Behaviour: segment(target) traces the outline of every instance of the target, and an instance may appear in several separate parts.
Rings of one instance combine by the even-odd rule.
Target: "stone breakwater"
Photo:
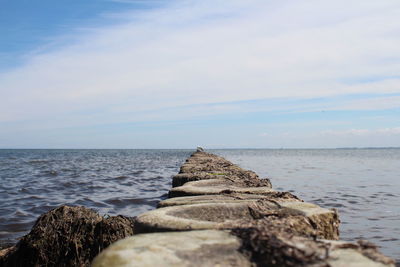
[[[31,232],[20,241],[16,246],[0,251],[0,266],[88,266],[93,258],[92,266],[96,267],[109,266],[255,266],[394,266],[394,261],[378,252],[377,247],[367,241],[360,241],[353,243],[339,241],[339,218],[336,210],[326,209],[310,203],[306,203],[291,193],[274,191],[268,179],[260,179],[254,172],[245,170],[218,156],[201,151],[197,151],[181,166],[180,173],[173,177],[173,187],[170,191],[168,199],[160,202],[157,209],[142,214],[134,218],[120,216],[104,218],[82,207],[60,207],[40,217]]]

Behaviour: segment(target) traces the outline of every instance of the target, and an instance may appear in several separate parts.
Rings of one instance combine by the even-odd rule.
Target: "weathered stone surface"
[[[233,203],[254,201],[262,199],[268,199],[278,201],[302,201],[289,192],[270,191],[262,195],[253,194],[237,193],[228,193],[217,195],[205,195],[191,196],[170,198],[162,201],[158,203],[158,208],[171,206],[184,205],[196,204],[211,203]]]
[[[364,242],[360,242],[356,244],[346,242],[322,240],[295,235],[291,228],[268,224],[256,227],[235,229],[231,232],[242,239],[242,246],[240,250],[242,253],[248,255],[253,262],[258,266],[301,266],[324,267],[328,266],[333,267],[378,267],[389,266],[394,267],[394,261],[378,252],[377,248],[373,245]]]
[[[105,267],[154,266],[301,266],[320,267],[324,266],[337,267],[394,267],[394,261],[379,253],[375,246],[365,242],[353,243],[315,239],[293,235],[293,231],[271,225],[264,225],[260,227],[234,229],[232,232],[213,230],[141,234],[126,238],[113,244],[94,259],[92,267]]]
[[[224,174],[220,173],[213,173],[201,172],[199,173],[182,173],[175,175],[172,179],[172,187],[176,187],[181,186],[188,182],[203,180],[212,179],[228,179],[229,177]]]
[[[339,220],[336,212],[331,210],[323,209],[315,205],[309,203],[297,202],[280,202],[263,199],[251,202],[227,203],[213,203],[173,206],[162,208],[144,213],[138,216],[135,223],[135,231],[140,233],[166,231],[179,231],[209,229],[229,229],[237,227],[252,227],[258,220],[262,220],[266,223],[274,224],[282,222],[286,225],[296,229],[298,234],[307,235],[314,235],[323,238],[334,239],[338,239],[338,230]]]
[[[222,194],[226,192],[242,193],[253,194],[265,194],[273,191],[269,185],[265,186],[255,187],[249,187],[224,179],[210,179],[198,181],[189,182],[182,186],[173,188],[169,192],[169,197],[193,196],[200,195],[205,195]]]
[[[250,216],[249,210],[247,204],[237,203],[229,203],[227,204],[204,204],[188,205],[167,207],[158,209],[141,214],[136,218],[135,229],[138,233],[156,232],[165,231],[183,231],[190,230],[213,229],[229,228],[230,222],[237,219]]]
[[[271,182],[267,179],[260,179],[257,174],[249,170],[245,170],[221,157],[204,152],[197,152],[187,159],[186,163],[181,166],[180,172],[173,180],[173,186],[178,186],[190,181],[209,179],[211,175],[218,175],[220,179],[224,178],[249,187],[252,186],[267,186],[271,187]]]
[[[93,258],[104,248],[116,241],[125,237],[133,234],[133,222],[130,218],[119,216],[104,218],[99,215],[94,211],[83,207],[77,207],[61,206],[40,216],[29,234],[25,236],[12,248],[0,255],[0,266],[88,266]]]
[[[139,234],[117,242],[112,245],[95,258],[92,265],[94,267],[103,267],[156,266],[252,266],[249,260],[242,254],[238,251],[241,245],[240,239],[224,231],[205,230],[203,231],[173,232],[165,233]]]
[[[278,229],[281,225],[284,227],[290,227],[297,235],[312,235],[321,238],[335,240],[339,239],[339,228],[340,220],[336,209],[326,209],[310,203],[294,201],[277,201],[276,203],[279,205],[277,214],[275,216],[274,210],[270,210],[268,206],[265,209],[265,201],[262,200],[251,203],[249,206],[253,214],[253,218],[259,218],[263,219],[257,222],[252,221],[248,227],[250,227],[255,224],[259,225],[268,223],[270,225],[275,225]]]

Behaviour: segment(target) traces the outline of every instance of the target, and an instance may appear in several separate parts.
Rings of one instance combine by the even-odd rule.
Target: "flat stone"
[[[269,191],[263,195],[252,194],[238,193],[215,195],[205,195],[191,196],[170,198],[162,201],[158,203],[158,208],[171,206],[184,205],[196,204],[211,203],[233,203],[254,201],[262,199],[269,199],[282,202],[291,201],[301,201],[300,199],[288,192]]]
[[[199,172],[201,173],[182,173],[175,175],[172,179],[172,187],[176,187],[181,186],[188,182],[195,181],[211,179],[228,179],[229,177],[223,173],[203,172]]]
[[[338,239],[338,230],[339,220],[336,212],[333,210],[324,209],[310,203],[296,202],[280,202],[263,200],[262,202],[258,201],[233,203],[212,203],[172,206],[158,209],[141,214],[136,218],[135,225],[135,229],[136,233],[156,232],[165,231],[180,231],[210,229],[231,229],[237,227],[249,227],[253,224],[255,220],[265,217],[270,218],[280,218],[287,217],[287,223],[291,223],[293,228],[298,229],[298,233],[314,234],[323,238],[334,239]]]
[[[221,194],[227,191],[236,193],[259,194],[265,194],[273,191],[270,186],[254,187],[243,187],[235,184],[234,182],[228,181],[225,179],[210,179],[198,181],[189,182],[181,186],[173,188],[169,191],[169,197],[191,196],[200,195],[210,195]]]
[[[164,233],[139,234],[119,241],[113,244],[96,257],[91,265],[94,267],[108,267],[153,266],[252,266],[251,262],[242,254],[238,251],[241,245],[240,239],[224,231],[207,230],[203,231],[174,232]]]
[[[156,209],[142,214],[136,218],[135,227],[136,233],[142,233],[166,231],[182,231],[191,230],[214,229],[220,229],[229,228],[232,220],[237,220],[243,216],[248,217],[250,216],[249,210],[247,205],[242,203],[227,203],[223,204],[202,204],[188,205],[174,206]]]

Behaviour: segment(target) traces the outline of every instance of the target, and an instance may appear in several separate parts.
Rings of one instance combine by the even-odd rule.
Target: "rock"
[[[317,239],[295,235],[290,228],[284,228],[274,225],[262,225],[261,227],[243,228],[234,229],[231,233],[241,238],[242,244],[240,251],[244,254],[249,255],[250,259],[257,266],[310,266],[314,267],[318,266],[343,267],[394,267],[394,261],[380,253],[375,246],[367,246],[361,243],[355,244],[354,243]]]
[[[242,169],[223,158],[218,156],[203,152],[197,152],[185,161],[187,162],[180,167],[180,172],[173,180],[173,185],[176,186],[183,185],[185,182],[190,181],[206,179],[211,178],[210,175],[218,176],[218,178],[222,178],[249,186],[261,186],[260,183],[271,186],[270,181],[267,179],[260,180],[257,174],[251,171]]]
[[[114,267],[143,266],[195,266],[252,266],[249,260],[242,254],[238,251],[241,245],[240,239],[232,235],[228,232],[222,231],[206,230],[202,231],[176,232],[164,233],[139,234],[119,241],[109,247],[96,257],[92,265],[94,267]]]
[[[207,180],[203,180],[185,183],[183,186],[172,188],[169,192],[169,197],[193,196],[200,195],[211,195],[227,193],[229,192],[234,193],[261,194],[266,194],[274,191],[270,187],[269,181],[264,184],[266,186],[253,187],[249,187],[244,184],[238,183],[224,179],[209,179]],[[263,185],[261,181],[259,185]]]
[[[119,216],[104,218],[99,215],[93,210],[82,207],[76,207],[62,206],[41,215],[38,219],[29,234],[23,237],[13,249],[0,258],[0,266],[88,266],[93,258],[103,249],[112,243],[118,240],[133,234],[133,220],[130,218]]]
[[[339,239],[339,228],[340,220],[336,209],[326,209],[310,203],[295,201],[276,201],[279,205],[279,213],[278,218],[270,217],[271,211],[263,206],[265,202],[261,200],[250,204],[250,207],[253,211],[253,217],[262,218],[261,223],[268,222],[268,225],[275,225],[279,229],[279,225],[283,224],[283,227],[290,227],[297,235],[313,235],[321,238],[335,240]],[[249,227],[253,226],[255,222],[250,222]],[[311,225],[313,229],[311,232],[309,225]]]
[[[323,238],[338,239],[338,232],[339,220],[336,211],[324,209],[309,203],[295,202],[291,205],[286,202],[278,202],[265,199],[251,202],[227,203],[212,203],[172,206],[158,209],[141,214],[136,218],[135,225],[135,232],[142,233],[168,231],[181,231],[207,229],[230,229],[238,227],[251,227],[254,225],[260,225],[260,221],[266,224],[280,224],[295,229],[298,234],[307,235],[314,235]]]
[[[250,202],[262,199],[267,199],[284,202],[285,201],[301,201],[301,200],[289,192],[268,191],[262,195],[240,193],[228,192],[224,194],[216,195],[201,195],[181,197],[176,197],[167,199],[162,201],[158,203],[158,208],[171,206],[184,205],[196,204],[211,203],[227,203]]]
[[[240,228],[231,231],[211,230],[204,230],[177,232],[141,234],[126,238],[111,245],[96,257],[92,263],[92,267],[163,266],[301,266],[315,267],[319,266],[344,267],[394,267],[394,261],[379,253],[376,247],[360,242],[358,244],[296,236],[291,229],[276,227],[272,225],[263,225],[262,227]]]
[[[201,172],[199,173],[182,173],[175,175],[172,179],[172,187],[178,187],[183,185],[188,182],[195,181],[213,179],[228,179],[229,177],[223,174],[217,173],[213,173]]]

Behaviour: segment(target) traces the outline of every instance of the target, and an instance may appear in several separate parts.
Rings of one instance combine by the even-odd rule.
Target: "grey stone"
[[[288,192],[270,191],[260,195],[256,194],[236,193],[225,194],[215,195],[203,195],[180,197],[176,197],[167,199],[162,201],[158,203],[158,208],[164,207],[180,205],[200,204],[207,203],[227,203],[250,202],[262,199],[267,199],[284,202],[285,201],[301,201],[300,199]]]
[[[139,233],[169,231],[180,231],[210,229],[230,229],[238,227],[251,227],[257,219],[270,218],[275,220],[268,219],[268,223],[275,223],[279,220],[288,224],[292,224],[293,228],[297,229],[299,233],[313,234],[323,238],[334,239],[338,239],[338,232],[339,220],[336,211],[321,208],[313,204],[295,201],[296,202],[281,202],[266,200],[257,200],[259,201],[232,203],[212,203],[172,206],[158,209],[141,214],[136,218],[135,227],[135,231]],[[288,218],[283,221],[283,217]]]
[[[232,266],[252,266],[251,262],[242,254],[238,251],[241,245],[240,239],[224,231],[205,230],[201,231],[177,232],[142,234],[130,237],[115,243],[105,250],[94,259],[92,267],[114,267],[147,266],[151,267],[156,266]]]
[[[252,187],[247,187],[225,179],[210,179],[206,180],[203,180],[185,183],[183,186],[172,188],[169,192],[169,197],[191,196],[200,195],[210,195],[221,194],[225,192],[243,193],[252,194],[265,194],[273,192],[270,186]]]

